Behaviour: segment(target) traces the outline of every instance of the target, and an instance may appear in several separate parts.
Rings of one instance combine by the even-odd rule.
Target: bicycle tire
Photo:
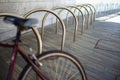
[[[62,51],[55,50],[53,51],[43,52],[42,54],[37,57],[39,61],[44,65],[42,66],[41,67],[42,71],[44,71],[51,79],[49,80],[87,80],[87,77],[84,69],[80,62],[72,55],[66,52]],[[28,66],[27,64],[21,73],[18,80],[43,80],[39,78],[40,79],[34,79],[36,78],[36,74],[34,70],[33,70],[31,65],[29,63]],[[64,58],[66,59],[63,60],[63,57]],[[33,75],[34,73],[35,75],[35,76]],[[48,62],[46,61],[49,60]],[[65,63],[63,62],[64,61],[65,61]],[[58,61],[59,60],[61,61]]]

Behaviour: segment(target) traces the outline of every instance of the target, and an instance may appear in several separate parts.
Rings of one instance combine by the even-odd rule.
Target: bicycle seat
[[[22,18],[11,16],[5,16],[3,20],[5,21],[3,22],[10,23],[11,23],[18,27],[23,27],[25,28],[28,27],[26,28],[31,27],[35,26],[36,23],[37,25],[38,20],[33,18],[26,18],[28,19]]]

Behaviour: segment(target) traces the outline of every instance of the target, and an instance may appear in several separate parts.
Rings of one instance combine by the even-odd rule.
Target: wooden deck
[[[73,43],[73,32],[74,28],[72,24],[69,24],[69,26],[67,28],[65,45],[64,50],[77,57],[84,67],[87,74],[88,80],[120,80],[120,23],[111,22],[105,21],[99,20],[101,21],[97,21],[91,26],[89,26],[89,29],[85,31],[83,35],[81,35],[80,28],[80,26],[79,25],[78,32],[76,42]],[[45,29],[45,34],[43,42],[43,51],[46,51],[54,49],[60,49],[61,36],[61,32],[60,28],[58,34],[55,33],[55,29],[52,29],[55,27],[48,27],[46,28]],[[0,80],[5,80],[5,77],[7,73],[9,62],[10,56],[9,51],[10,53],[11,49],[5,49],[0,47]],[[22,36],[22,39],[21,48],[26,51],[25,52],[29,53],[28,46],[32,46],[36,51],[37,49],[37,44],[35,38],[35,36],[31,33],[33,32],[28,32],[30,33],[27,33]],[[17,77],[20,71],[21,71],[25,64],[24,60],[18,55],[18,57],[16,63],[15,70],[13,75],[13,79]],[[27,43],[27,46],[23,44],[23,41],[26,45]],[[120,17],[119,15],[116,17]],[[94,29],[93,27],[94,25]]]

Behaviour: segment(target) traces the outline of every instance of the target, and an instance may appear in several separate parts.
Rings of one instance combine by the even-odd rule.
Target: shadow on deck
[[[79,25],[78,32],[76,42],[73,43],[73,31],[74,29],[72,24],[69,24],[68,28],[67,26],[66,39],[65,44],[64,51],[68,52],[73,55],[77,57],[84,67],[87,74],[88,80],[116,80],[114,79],[120,80],[120,79],[116,79],[119,77],[120,73],[120,23],[111,22],[99,20],[95,22],[94,23],[94,24],[90,26],[88,30],[85,30],[84,34],[82,36],[80,32],[80,27]],[[58,34],[55,33],[55,29],[52,29],[55,27],[48,27],[46,28],[45,29],[45,36],[43,42],[43,51],[53,50],[58,49],[60,49],[61,36],[61,32],[60,28]],[[3,80],[5,79],[5,76],[7,72],[9,63],[10,56],[9,52],[11,52],[11,49],[5,49],[0,47],[0,53],[1,51],[0,58],[0,79]],[[28,32],[28,33],[22,35],[22,39],[21,48],[27,53],[29,53],[28,46],[32,46],[36,51],[37,49],[37,45],[35,37],[32,32]],[[19,73],[22,69],[26,63],[25,62],[20,56],[19,54],[16,63],[15,70],[13,76],[13,78],[17,77]],[[27,44],[27,46],[23,44],[23,43]],[[94,25],[94,29],[93,27]]]

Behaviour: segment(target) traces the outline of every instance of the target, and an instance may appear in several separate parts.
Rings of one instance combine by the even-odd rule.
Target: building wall
[[[13,12],[19,14],[23,14],[31,9],[36,8],[45,8],[50,9],[57,6],[62,6],[71,5],[80,4],[89,3],[93,4],[96,8],[98,12],[101,11],[103,11],[111,9],[115,9],[120,7],[120,3],[119,0],[104,0],[104,3],[103,0],[98,0],[100,1],[96,0],[0,0],[0,12]]]
[[[120,4],[119,0],[104,0],[104,3],[103,0],[99,0],[99,3],[98,0],[0,0],[0,12],[8,12],[17,14],[21,15],[25,15],[24,14],[32,9],[39,8],[46,9],[50,9],[54,7],[63,6],[61,7],[71,5],[82,4],[89,3],[91,4],[96,8],[97,12],[101,12],[110,10],[115,9],[116,9],[120,8]],[[8,38],[13,36],[15,33],[15,29],[11,24],[9,27],[5,27],[7,26],[0,20],[1,27],[0,28],[1,28],[0,31],[0,40],[8,39]],[[53,16],[49,16],[46,21],[45,25],[47,25],[51,24],[55,22],[55,18],[54,20]],[[39,21],[40,23],[43,16],[43,13],[40,14],[36,14],[32,17],[38,18],[39,15]],[[64,19],[65,18],[65,14],[62,14],[61,17],[62,18]],[[41,27],[41,23],[36,26]],[[8,34],[9,30],[11,34]],[[2,35],[3,33],[4,35],[4,36]],[[6,36],[8,37],[5,37]]]

